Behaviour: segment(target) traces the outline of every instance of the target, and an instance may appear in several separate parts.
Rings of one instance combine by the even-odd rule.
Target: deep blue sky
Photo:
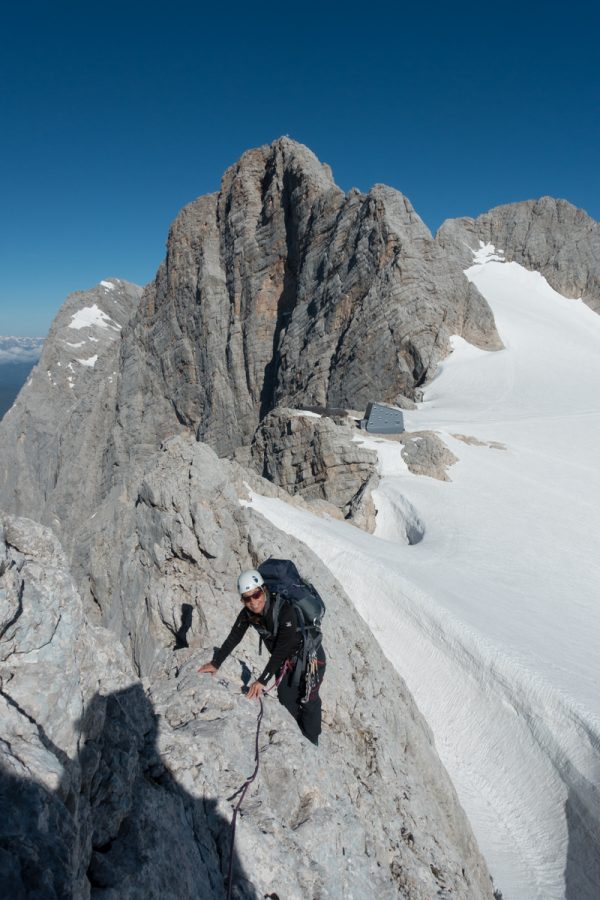
[[[1,205],[0,210],[0,334],[43,334],[66,294],[113,275],[143,284],[150,280],[161,260],[169,224],[180,208],[198,195],[218,189],[222,172],[246,150],[286,134],[304,143],[332,167],[337,184],[346,189],[384,182],[404,192],[433,231],[448,217],[478,214],[496,205],[550,194],[568,199],[600,220],[599,150],[600,120],[598,41],[600,22],[597,4],[570,3],[554,8],[546,3],[383,3],[223,4],[131,2],[87,4],[59,1],[26,4],[0,14]]]

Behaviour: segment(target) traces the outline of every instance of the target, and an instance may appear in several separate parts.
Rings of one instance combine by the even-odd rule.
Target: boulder
[[[324,501],[340,510],[345,518],[358,519],[362,525],[369,521],[374,528],[374,513],[370,493],[378,484],[376,453],[353,440],[359,433],[353,420],[347,418],[334,420],[326,416],[317,416],[279,407],[265,417],[256,431],[250,449],[250,462],[261,476],[283,488],[292,495],[298,494],[308,501]]]
[[[436,433],[428,431],[406,433],[398,438],[404,444],[401,454],[410,471],[417,475],[423,475],[445,481],[451,480],[447,470],[458,461],[457,457],[453,454]]]

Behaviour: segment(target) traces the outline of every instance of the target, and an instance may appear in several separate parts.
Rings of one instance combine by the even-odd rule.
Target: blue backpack
[[[297,668],[298,679],[302,671],[306,671],[309,660],[316,657],[316,653],[322,642],[321,622],[325,613],[325,604],[313,585],[303,579],[292,561],[270,558],[258,566],[258,570],[262,576],[269,591],[274,597],[275,603],[273,617],[275,631],[274,638],[277,634],[279,609],[283,601],[287,600],[297,611],[298,627],[303,639],[303,649],[301,663]]]

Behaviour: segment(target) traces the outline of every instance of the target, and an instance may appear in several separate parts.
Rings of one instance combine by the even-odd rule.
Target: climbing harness
[[[301,704],[305,704],[309,702],[313,691],[319,686],[318,673],[319,662],[317,658],[316,652],[312,651],[309,655],[305,673],[305,690],[304,695],[300,701]]]

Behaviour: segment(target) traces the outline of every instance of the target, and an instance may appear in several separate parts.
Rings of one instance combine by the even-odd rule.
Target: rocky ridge
[[[325,732],[319,750],[307,744],[277,702],[267,699],[259,778],[237,830],[235,897],[258,897],[272,891],[289,898],[367,896],[374,889],[380,897],[491,897],[489,880],[458,801],[435,752],[428,729],[405,688],[346,597],[317,558],[240,502],[233,484],[235,467],[192,439],[179,436],[158,453],[136,488],[128,488],[136,503],[101,507],[86,538],[93,591],[104,625],[90,625],[87,599],[80,600],[58,542],[47,528],[5,516],[2,547],[2,698],[8,726],[0,752],[9,805],[0,833],[3,876],[20,878],[25,892],[43,875],[48,897],[224,896],[230,805],[225,800],[249,775],[257,708],[240,694],[242,681],[263,668],[254,642],[247,638],[214,679],[195,672],[225,632],[240,605],[232,589],[236,571],[270,554],[293,557],[328,599],[326,645],[333,661],[324,686]],[[54,823],[51,836],[41,831],[47,816]],[[110,530],[111,553],[104,552]],[[132,606],[132,595],[146,600]]]
[[[105,491],[112,474],[105,464],[109,426],[115,415],[118,382],[121,376],[121,335],[141,296],[142,288],[118,279],[109,279],[88,291],[72,293],[65,301],[52,324],[44,344],[41,357],[12,407],[2,420],[0,438],[0,494],[2,508],[30,516],[59,528],[64,523],[60,538],[65,539],[74,524],[74,511],[88,515]]]
[[[3,727],[0,748],[1,809],[0,826],[0,893],[6,897],[68,898],[155,896],[222,896],[221,859],[224,849],[206,823],[217,821],[210,805],[190,797],[173,779],[157,747],[157,717],[122,646],[108,630],[90,624],[69,571],[67,561],[53,532],[28,520],[3,517],[0,535],[0,699]]]
[[[444,222],[436,236],[436,242],[449,254],[460,260],[465,268],[473,263],[473,253],[479,248],[479,242],[492,244],[502,252],[507,261],[516,261],[528,269],[540,272],[555,290],[570,298],[580,298],[596,312],[600,312],[600,224],[581,210],[566,201],[548,197],[497,207],[474,219],[465,217]]]
[[[223,455],[249,445],[266,414],[279,407],[340,406],[361,410],[370,399],[397,401],[406,406],[448,348],[448,336],[455,333],[490,349],[501,345],[488,306],[463,275],[482,241],[505,236],[511,207],[490,211],[478,234],[479,220],[446,222],[434,240],[403,195],[379,185],[366,195],[336,188],[329,170],[306,148],[285,138],[247,153],[225,173],[220,193],[198,199],[183,210],[170,229],[166,260],[138,303],[140,290],[113,279],[67,302],[52,329],[41,362],[0,429],[0,499],[11,512],[31,515],[59,529],[65,547],[92,509],[118,485],[125,470],[143,461],[169,436],[190,430]],[[568,239],[570,223],[578,223],[576,247],[570,245],[568,266],[558,254],[557,270],[567,282],[576,268],[587,285],[593,285],[597,224],[563,201],[516,204],[517,221],[534,217],[536,226],[513,228],[511,251],[542,268],[552,250]],[[72,315],[81,307],[98,307],[123,330],[107,327],[81,331],[72,329]],[[86,366],[96,353],[79,351],[80,335],[111,340],[112,351]]]

